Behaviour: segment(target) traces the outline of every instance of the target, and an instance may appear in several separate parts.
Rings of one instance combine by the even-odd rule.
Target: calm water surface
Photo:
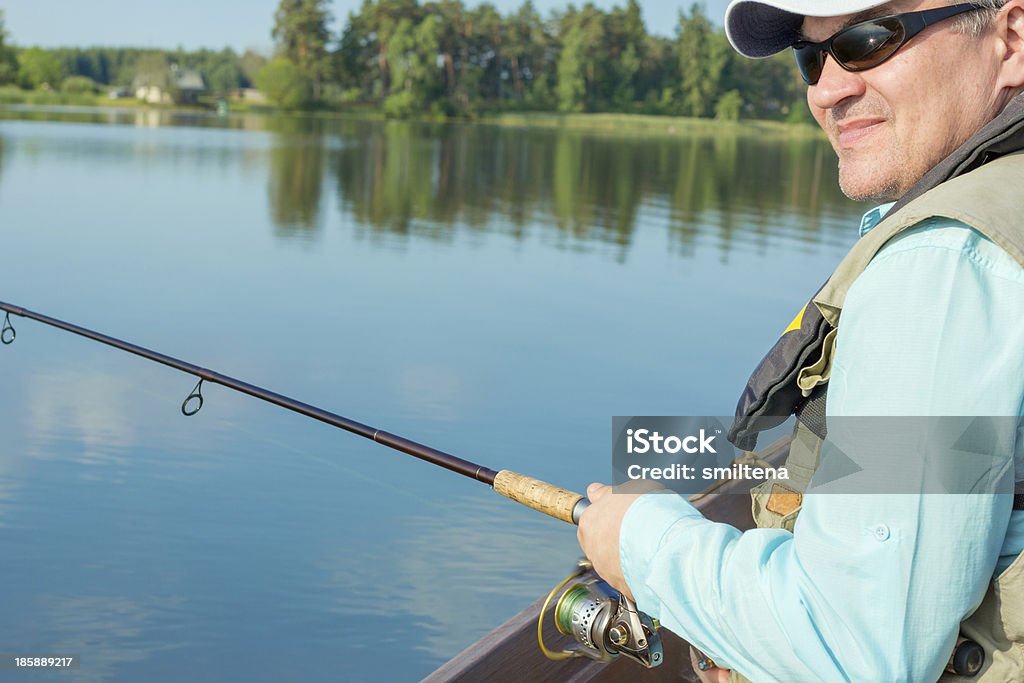
[[[576,489],[610,476],[609,417],[618,414],[729,414],[750,369],[852,242],[861,208],[837,193],[833,155],[822,140],[757,137],[634,137],[465,125],[435,126],[368,122],[25,110],[0,114],[0,299],[100,330],[436,446],[493,468],[509,468]],[[205,387],[206,406],[192,419],[178,412],[194,378],[18,317],[16,342],[0,352],[0,651],[77,652],[83,661],[76,680],[353,680],[418,680],[565,576],[578,553],[573,529],[497,497],[487,487],[219,387]]]

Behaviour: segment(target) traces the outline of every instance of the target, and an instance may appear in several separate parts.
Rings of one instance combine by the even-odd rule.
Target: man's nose
[[[841,68],[830,55],[827,55],[818,82],[808,88],[808,100],[812,107],[824,110],[831,109],[848,97],[854,97],[862,95],[865,90],[865,84],[861,74],[847,71]]]

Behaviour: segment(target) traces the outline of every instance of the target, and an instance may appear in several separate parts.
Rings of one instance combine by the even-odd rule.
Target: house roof
[[[157,86],[163,89],[168,85],[180,91],[202,92],[207,90],[201,73],[197,70],[180,68],[173,63],[167,73],[167,78],[146,74],[138,74],[133,81],[133,89],[149,86]]]
[[[172,77],[175,87],[180,90],[186,90],[203,91],[206,89],[202,75],[198,71],[190,69],[179,69],[172,69]]]

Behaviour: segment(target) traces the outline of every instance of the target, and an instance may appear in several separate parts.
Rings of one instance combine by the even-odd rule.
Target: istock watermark
[[[719,489],[725,492],[746,494],[751,487],[767,480],[802,493],[883,494],[1007,494],[1024,491],[1024,450],[1016,436],[1024,427],[1020,417],[918,417],[830,417],[813,432],[806,426],[796,440],[789,440],[795,420],[765,419],[773,427],[758,436],[761,452],[742,452],[727,440],[733,418],[698,416],[617,416],[612,418],[612,443],[613,485],[642,481],[655,482],[669,492],[691,495],[710,490],[727,480],[740,484]]]
[[[612,441],[613,485],[619,485],[635,481],[653,481],[676,493],[693,494],[705,490],[717,481],[743,479],[755,483],[767,478],[788,479],[785,468],[756,466],[742,461],[741,454],[725,439],[727,419],[714,417],[652,416],[617,416],[612,419]]]

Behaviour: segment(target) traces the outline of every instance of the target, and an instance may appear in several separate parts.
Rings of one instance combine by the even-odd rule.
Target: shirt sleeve
[[[625,516],[619,538],[624,574],[639,606],[723,665],[757,681],[925,681],[938,679],[953,648],[959,622],[978,607],[994,571],[1010,517],[1009,495],[876,495],[866,494],[807,494],[794,533],[760,528],[743,533],[728,525],[710,522],[681,497],[654,493],[637,499]],[[928,222],[892,241],[871,263],[847,294],[828,393],[828,415],[896,416],[911,415],[1020,415],[1024,369],[1024,274],[1008,255],[969,227]]]

